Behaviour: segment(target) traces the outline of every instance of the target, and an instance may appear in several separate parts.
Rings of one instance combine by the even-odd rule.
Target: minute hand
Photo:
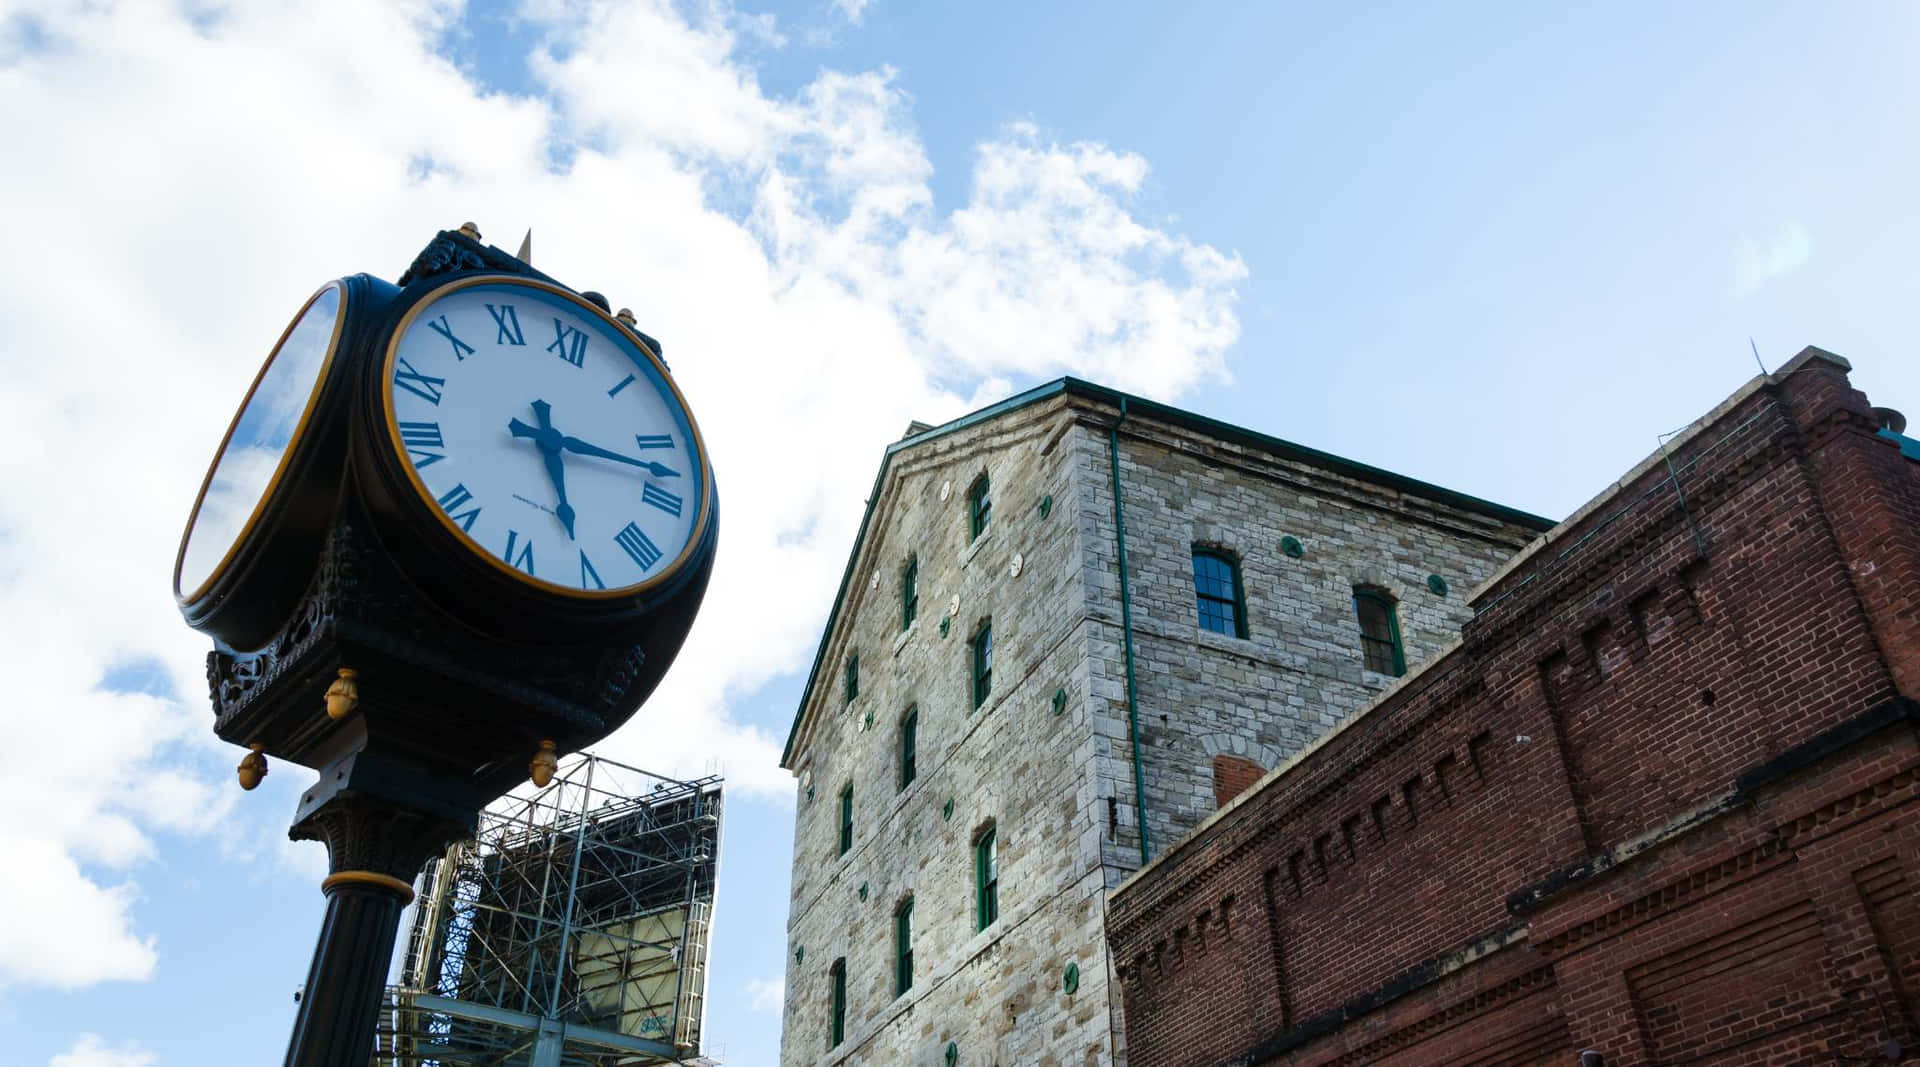
[[[677,477],[680,473],[662,464],[630,457],[598,447],[571,436],[563,436],[560,443],[562,449],[573,453],[621,462],[647,470],[655,477]]]

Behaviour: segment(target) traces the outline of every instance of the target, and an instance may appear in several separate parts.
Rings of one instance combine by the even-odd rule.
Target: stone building
[[[782,1054],[784,1064],[1118,1064],[1127,1061],[1106,942],[1106,895],[1156,852],[1456,636],[1469,613],[1463,597],[1549,524],[1528,514],[1072,379],[1060,379],[938,428],[917,424],[887,450],[782,759],[798,786]]]
[[[1127,1046],[1136,1062],[1156,1065],[1585,1064],[1744,1064],[1914,1062],[1920,1055],[1920,512],[1920,443],[1901,435],[1903,420],[1852,391],[1843,359],[1808,348],[1777,373],[1756,378],[1521,554],[1474,594],[1461,644],[1425,664],[1167,850],[1110,895],[1107,931],[1124,995]]]

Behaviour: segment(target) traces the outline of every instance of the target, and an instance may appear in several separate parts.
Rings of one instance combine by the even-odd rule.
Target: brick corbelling
[[[1319,1067],[1353,1067],[1374,1062],[1389,1054],[1414,1044],[1440,1030],[1459,1025],[1516,999],[1551,989],[1556,985],[1552,966],[1541,966],[1518,975],[1496,986],[1454,1003],[1377,1039],[1325,1062]]]
[[[1317,754],[1315,764],[1296,769],[1289,796],[1259,796],[1203,831],[1207,841],[1189,838],[1186,851],[1150,883],[1134,883],[1109,898],[1109,941],[1116,943],[1141,924],[1154,921],[1174,906],[1174,901],[1257,847],[1286,835],[1299,814],[1313,809],[1374,766],[1398,752],[1436,718],[1457,712],[1485,694],[1479,678],[1469,677],[1466,664],[1456,660],[1424,675],[1425,684],[1389,707],[1384,704]],[[1314,774],[1331,763],[1331,769]]]

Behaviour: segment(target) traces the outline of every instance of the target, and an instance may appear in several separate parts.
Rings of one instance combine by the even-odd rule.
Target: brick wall
[[[1773,378],[1749,384],[1669,446],[1670,459],[1656,455],[1518,559],[1477,594],[1462,642],[1230,806],[1111,896],[1107,929],[1124,990],[1128,1046],[1145,1063],[1573,1063],[1581,1048],[1600,1049],[1610,1065],[1673,1062],[1773,1063],[1870,1054],[1892,1040],[1919,1047],[1920,793],[1920,672],[1920,469],[1880,437],[1838,359],[1810,349]]]

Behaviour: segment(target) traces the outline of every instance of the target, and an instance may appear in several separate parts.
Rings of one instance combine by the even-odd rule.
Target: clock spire
[[[531,267],[531,229],[528,228],[516,256],[519,260]]]

